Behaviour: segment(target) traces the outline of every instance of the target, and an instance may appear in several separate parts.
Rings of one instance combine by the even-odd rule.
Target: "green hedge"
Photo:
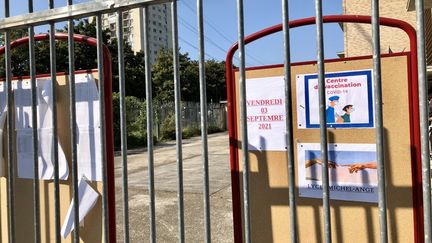
[[[147,145],[146,116],[146,101],[141,101],[137,98],[132,96],[128,96],[125,98],[126,116],[127,134],[128,148],[142,147]],[[113,93],[113,99],[112,103],[113,107],[114,131],[114,140],[115,148],[119,149],[121,145],[120,127],[120,97],[118,93]],[[160,140],[176,140],[175,127],[175,115],[171,114],[163,121],[161,121],[160,134]],[[182,133],[183,138],[188,138],[201,135],[201,130],[199,124],[195,126],[187,126],[183,128]],[[220,132],[223,130],[214,125],[209,125],[208,130],[208,134]],[[156,137],[153,141],[157,142]]]
[[[140,147],[147,145],[146,118],[146,102],[141,101],[137,98],[132,96],[125,97],[126,111],[127,139],[129,148]],[[120,125],[120,97],[118,93],[113,93],[113,99],[112,106],[113,104],[114,136],[114,143],[116,149],[120,148],[121,144]]]

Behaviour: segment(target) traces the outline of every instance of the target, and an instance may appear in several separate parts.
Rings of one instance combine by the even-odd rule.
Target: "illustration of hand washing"
[[[375,161],[362,162],[346,163],[338,163],[329,159],[328,163],[329,173],[329,179],[331,182],[354,183],[364,183],[373,184],[377,183],[377,175],[376,173],[377,165]],[[318,158],[312,158],[314,159],[305,160],[306,178],[307,180],[320,181],[322,180],[322,160]]]

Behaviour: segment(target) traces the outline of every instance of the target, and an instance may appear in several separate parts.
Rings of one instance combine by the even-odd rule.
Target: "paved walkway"
[[[230,175],[228,137],[227,133],[209,134],[209,160],[211,204],[212,238],[214,242],[233,242],[232,226]],[[177,242],[178,229],[177,224],[177,178],[176,151],[175,142],[169,142],[156,146],[154,151],[157,231],[158,242]],[[203,242],[204,237],[203,208],[203,179],[201,149],[201,140],[199,136],[194,138],[186,139],[183,143],[185,208],[186,242]],[[130,223],[131,242],[149,242],[148,203],[148,189],[147,151],[137,149],[129,151],[128,159]],[[118,242],[122,242],[123,228],[122,219],[121,158],[116,155],[115,164],[117,202]]]

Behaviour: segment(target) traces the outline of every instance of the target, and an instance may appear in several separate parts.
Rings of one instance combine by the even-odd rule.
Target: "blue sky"
[[[219,60],[224,60],[228,49],[237,39],[237,33],[236,0],[204,0],[205,26],[205,46],[207,57]],[[281,0],[244,0],[245,28],[245,34],[248,35],[267,27],[281,23]],[[277,33],[271,36],[261,39],[246,46],[246,66],[253,66],[267,64],[283,63],[283,46],[282,33]],[[198,38],[196,31],[196,0],[179,0],[178,4],[179,18],[179,34],[181,51],[189,53],[191,58],[196,59],[197,55]],[[315,25],[291,30],[291,40],[292,62],[303,61],[316,59]],[[325,24],[325,58],[335,58],[337,52],[343,51],[343,33],[337,24]],[[314,0],[290,0],[290,20],[314,16]],[[342,0],[323,1],[324,15],[342,14]],[[27,0],[15,0],[10,2],[13,16],[27,12]],[[35,11],[48,8],[48,1],[35,0]],[[66,0],[55,0],[55,7],[66,6]],[[61,23],[56,27],[60,28],[65,24]],[[88,0],[75,0],[76,3]]]
[[[210,55],[206,58],[225,59],[226,51],[237,39],[237,33],[236,0],[224,0],[212,1],[204,1],[205,25],[205,34],[207,39],[205,43],[206,52]],[[248,35],[267,27],[281,23],[282,19],[281,8],[281,0],[275,0],[261,1],[259,0],[244,0],[245,30],[245,34]],[[282,33],[275,34],[256,41],[246,46],[246,62],[248,66],[267,64],[283,63],[283,44]],[[182,51],[186,51],[190,53],[191,57],[196,58],[196,49],[189,44],[197,44],[197,34],[190,30],[190,26],[196,26],[196,1],[192,0],[183,0],[178,2],[179,10],[179,32]],[[292,61],[303,61],[316,59],[316,53],[315,26],[302,27],[292,30],[291,39]],[[332,58],[337,57],[336,53],[343,50],[343,33],[338,24],[325,24],[325,54],[327,58]],[[314,0],[290,0],[290,19],[297,19],[314,16]],[[334,0],[330,1],[323,1],[324,15],[342,14],[342,0]],[[186,43],[184,40],[191,43]]]

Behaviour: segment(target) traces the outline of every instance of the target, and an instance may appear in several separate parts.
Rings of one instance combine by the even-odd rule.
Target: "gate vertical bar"
[[[77,150],[77,140],[76,136],[77,132],[76,115],[76,110],[75,69],[75,53],[74,30],[74,24],[73,19],[68,19],[68,49],[69,71],[69,87],[70,117],[71,145],[72,183],[74,212],[73,216],[74,220],[74,243],[79,243],[80,238],[79,213],[79,205],[78,182],[78,173]],[[74,1],[68,0],[68,6],[72,6]]]
[[[57,99],[56,95],[57,95],[56,89],[57,81],[56,76],[57,72],[56,65],[56,52],[55,29],[55,23],[50,21],[49,26],[49,40],[50,62],[50,76],[52,84],[51,86],[52,104],[52,121],[53,143],[53,149],[54,171],[54,198],[55,236],[55,242],[61,242],[60,229],[60,199],[59,176],[58,146],[57,125],[57,111],[56,107]],[[49,0],[49,9],[54,9],[54,0]]]
[[[127,155],[127,125],[126,120],[125,83],[125,74],[124,51],[124,44],[123,29],[122,12],[120,9],[117,13],[117,31],[118,53],[119,82],[120,100],[120,117],[121,139],[121,149],[122,171],[122,180],[123,202],[123,226],[124,242],[127,243],[129,242],[129,215],[128,192],[128,178]]]
[[[8,148],[7,154],[8,164],[8,228],[9,230],[8,235],[10,243],[15,243],[15,198],[14,189],[15,183],[14,162],[13,139],[13,135],[14,131],[13,126],[13,118],[10,114],[13,109],[12,102],[12,88],[11,55],[11,50],[10,45],[11,39],[9,30],[5,30],[5,76],[7,89],[6,93],[7,97],[7,109],[8,113],[7,118],[7,124],[8,132],[7,136]],[[4,4],[5,16],[6,18],[10,17],[10,13],[9,0],[5,0]]]
[[[100,118],[99,116],[100,124],[100,132],[101,150],[102,172],[102,182],[103,186],[102,205],[102,211],[104,238],[104,242],[106,243],[110,242],[109,235],[109,221],[108,188],[108,184],[106,152],[106,142],[105,109],[105,87],[104,64],[103,44],[102,31],[102,16],[100,12],[96,16],[96,26],[97,48],[97,58],[99,81],[99,94]],[[111,239],[114,241],[116,239]]]
[[[329,190],[328,153],[327,128],[326,117],[326,107],[325,84],[324,48],[324,41],[322,12],[322,0],[315,0],[316,20],[317,61],[318,73],[318,81],[319,103],[320,136],[321,155],[322,165],[322,180],[323,200],[324,222],[324,232],[325,242],[328,243],[332,242],[331,231],[330,204],[329,199],[330,195]]]
[[[382,102],[382,93],[381,70],[380,30],[379,15],[379,0],[372,0],[372,26],[373,60],[373,66],[375,105],[376,140],[378,177],[378,195],[379,203],[378,201],[380,226],[380,239],[382,243],[388,241],[387,230],[386,193],[385,188],[386,183],[385,174],[384,136]]]
[[[202,148],[203,170],[203,176],[204,185],[203,183],[204,199],[204,209],[205,231],[205,242],[207,243],[211,242],[211,233],[210,210],[210,204],[209,181],[209,166],[208,153],[207,118],[207,100],[206,89],[205,66],[205,51],[204,40],[205,38],[204,34],[203,5],[203,0],[197,0],[197,15],[198,31],[199,53],[199,71],[200,93],[200,106],[201,130]]]
[[[150,53],[150,49],[148,32],[149,20],[148,11],[148,7],[144,7],[144,23],[143,27],[144,39],[145,70],[146,93],[146,97],[147,127],[148,168],[148,181],[150,204],[149,203],[150,219],[150,243],[156,243],[156,226],[155,217],[156,219],[155,210],[155,200],[154,177],[154,171],[153,138],[153,117],[152,94],[152,83],[151,74]]]
[[[33,183],[34,217],[34,242],[37,243],[41,242],[40,219],[40,198],[39,175],[38,145],[38,138],[37,105],[37,95],[36,72],[35,47],[34,32],[34,27],[30,25],[28,29],[29,41],[29,67],[31,87],[31,95],[32,105],[31,109],[32,115],[32,136],[33,158]],[[31,13],[33,12],[33,0],[28,0],[28,12]]]
[[[183,166],[182,143],[182,129],[181,118],[182,120],[181,111],[181,84],[179,66],[179,50],[177,12],[177,0],[173,0],[171,4],[172,36],[173,49],[174,81],[174,90],[175,105],[176,127],[176,137],[177,169],[177,182],[178,186],[177,190],[178,198],[178,223],[179,239],[179,243],[185,243],[184,214],[184,203],[183,180]]]
[[[425,42],[424,15],[424,5],[423,1],[416,0],[415,4],[416,8],[416,18],[417,40],[418,68],[419,94],[420,125],[420,129],[422,170],[423,200],[424,233],[424,242],[431,242],[431,191],[430,158],[428,128],[428,115],[429,111],[428,104],[428,86],[426,72]]]
[[[244,13],[243,0],[237,0],[237,16],[238,32],[239,54],[239,83],[240,105],[240,111],[241,143],[242,152],[243,168],[243,203],[244,225],[245,243],[251,243],[251,225],[250,221],[249,178],[249,162],[248,139],[247,119],[246,92],[245,54],[244,31]]]
[[[292,122],[293,118],[292,113],[292,98],[291,91],[292,93],[291,76],[291,67],[290,40],[289,17],[289,5],[288,0],[282,0],[283,29],[284,45],[284,68],[285,78],[284,76],[285,84],[285,101],[286,123],[286,138],[287,144],[288,174],[289,198],[290,216],[291,242],[293,243],[297,242],[298,237],[297,234],[297,214],[296,209],[295,186],[294,150],[293,137],[293,126]]]

